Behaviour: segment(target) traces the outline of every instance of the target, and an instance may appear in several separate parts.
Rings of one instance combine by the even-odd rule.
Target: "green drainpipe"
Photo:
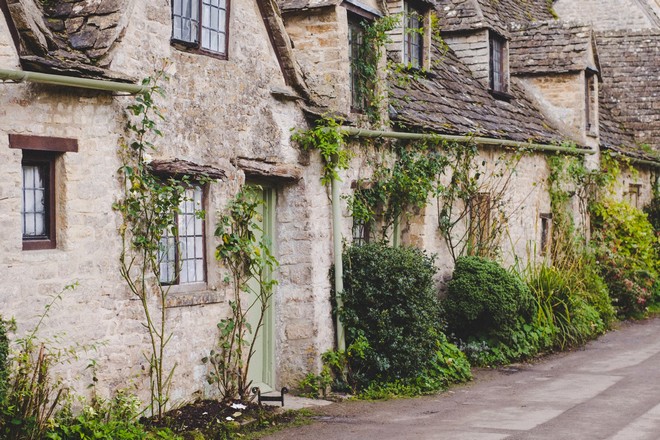
[[[338,311],[344,306],[340,294],[344,291],[343,282],[342,242],[342,233],[341,235],[342,226],[339,181],[334,177],[331,182],[332,221],[333,227],[333,240],[334,262],[335,269],[334,274],[335,297]],[[337,347],[338,351],[345,351],[346,345],[344,328],[340,318],[339,313],[337,313],[336,320],[337,342]]]
[[[128,83],[124,83],[115,81],[81,78],[69,76],[26,71],[0,69],[0,81],[25,82],[31,82],[62,86],[74,87],[105,91],[120,92],[131,94],[139,94],[147,91],[149,87]]]

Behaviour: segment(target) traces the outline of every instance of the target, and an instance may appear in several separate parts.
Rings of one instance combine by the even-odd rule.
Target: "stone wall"
[[[547,118],[553,122],[570,139],[586,142],[585,129],[585,81],[583,72],[519,77],[532,97],[538,102],[538,106]]]
[[[322,105],[344,114],[349,114],[351,102],[349,82],[348,23],[346,10],[343,6],[318,8],[301,12],[289,12],[284,15],[285,26],[293,43],[294,51],[296,58],[300,64],[312,96],[313,100]]]
[[[489,85],[489,40],[488,30],[475,31],[477,32],[451,34],[443,35],[444,40],[455,53],[460,60],[471,70],[475,78],[481,81],[487,88]]]
[[[576,20],[593,26],[595,30],[616,30],[620,29],[637,30],[660,27],[660,5],[653,0],[583,0],[579,1],[569,0],[559,0],[554,2],[553,8],[562,20]]]

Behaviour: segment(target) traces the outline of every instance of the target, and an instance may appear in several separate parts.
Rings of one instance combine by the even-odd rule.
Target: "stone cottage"
[[[634,39],[621,38],[627,31],[583,21],[571,4],[595,2],[557,2],[553,11],[546,1],[498,0],[377,1],[365,0],[172,0],[156,3],[137,0],[42,2],[31,0],[0,0],[0,90],[0,162],[5,178],[0,185],[0,222],[4,233],[0,250],[0,272],[5,288],[0,296],[0,314],[17,318],[20,332],[31,327],[51,296],[73,281],[79,284],[54,306],[43,331],[45,336],[65,335],[66,343],[95,347],[60,372],[81,391],[89,382],[88,360],[97,362],[98,389],[104,396],[126,387],[146,396],[145,334],[140,306],[131,296],[119,274],[120,218],[112,207],[120,193],[118,145],[125,132],[125,109],[140,90],[139,81],[163,67],[170,77],[159,105],[166,111],[152,166],[167,174],[204,172],[219,179],[191,191],[207,213],[190,234],[171,238],[195,243],[173,259],[186,262],[162,281],[173,284],[166,306],[172,335],[167,358],[177,364],[171,395],[176,402],[211,393],[202,359],[214,345],[217,322],[229,314],[230,287],[223,281],[225,271],[215,259],[213,232],[222,209],[243,184],[262,185],[264,227],[280,265],[274,276],[278,282],[251,378],[263,387],[293,386],[307,372],[319,370],[321,353],[335,346],[328,273],[333,260],[333,227],[343,239],[365,240],[364,229],[354,223],[344,198],[334,199],[340,210],[333,223],[333,193],[320,182],[323,164],[316,152],[303,152],[290,139],[292,129],[304,130],[328,114],[341,121],[348,147],[355,153],[335,189],[339,195],[350,196],[361,183],[372,177],[383,139],[430,134],[479,148],[475,161],[486,173],[497,174],[499,163],[512,163],[505,186],[484,187],[470,213],[472,223],[489,224],[496,204],[508,235],[496,244],[504,261],[542,259],[552,225],[546,181],[547,155],[567,150],[596,167],[603,150],[627,157],[640,171],[625,176],[621,191],[641,205],[650,199],[660,163],[653,150],[658,151],[658,49],[657,5],[647,0],[636,0],[640,24]],[[420,246],[437,254],[442,277],[451,274],[453,251],[439,232],[439,200],[433,200],[423,209],[411,210],[390,233],[393,240]],[[365,25],[386,16],[394,17],[369,92],[359,80]],[[461,222],[455,233],[470,236],[468,222]]]
[[[219,320],[227,316],[229,286],[223,281],[225,272],[215,260],[213,233],[219,214],[243,183],[263,186],[265,230],[270,236],[279,263],[277,288],[251,378],[263,388],[292,383],[292,378],[318,366],[319,354],[333,344],[327,275],[331,259],[329,207],[324,187],[319,183],[320,163],[303,156],[290,140],[290,129],[307,126],[299,100],[308,96],[276,5],[265,0],[231,3],[223,0],[191,2],[98,1],[48,2],[2,0],[0,27],[1,110],[0,156],[5,176],[0,187],[3,229],[0,271],[5,288],[0,296],[1,315],[16,318],[20,334],[33,326],[50,297],[74,281],[79,285],[55,304],[42,331],[44,337],[62,336],[66,346],[94,346],[96,350],[79,353],[79,359],[62,369],[65,379],[82,391],[92,378],[86,364],[96,360],[99,391],[103,396],[122,388],[137,389],[144,399],[148,390],[145,382],[147,340],[141,308],[129,292],[119,273],[119,216],[111,207],[120,195],[118,146],[126,124],[125,109],[135,99],[127,94],[139,91],[139,81],[164,67],[172,79],[164,83],[165,97],[158,101],[165,113],[153,163],[161,172],[194,174],[196,170],[220,179],[194,191],[194,197],[206,210],[206,219],[195,222],[195,230],[171,239],[189,242],[185,254],[173,256],[185,265],[160,280],[173,284],[168,300],[168,324],[172,334],[166,362],[177,365],[171,396],[176,402],[211,390],[205,380],[207,368],[200,360],[213,348]]]

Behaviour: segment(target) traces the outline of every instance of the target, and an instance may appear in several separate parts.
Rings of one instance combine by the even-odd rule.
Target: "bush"
[[[2,402],[4,401],[8,384],[7,383],[9,375],[9,364],[8,360],[9,354],[9,340],[7,336],[7,326],[1,315],[0,318],[0,406],[2,406]]]
[[[514,361],[532,358],[542,352],[552,348],[553,339],[556,329],[550,325],[544,325],[534,322],[528,323],[519,317],[515,326],[506,336],[506,341],[501,340],[500,337],[483,337],[479,339],[471,338],[467,341],[460,341],[460,347],[472,364],[478,366],[490,366],[507,364]]]
[[[432,278],[436,270],[432,258],[418,249],[406,247],[394,248],[381,243],[346,248],[344,255],[344,291],[341,295],[345,306],[339,312],[346,329],[347,345],[352,344],[363,336],[367,343],[360,356],[350,356],[348,360],[353,382],[359,388],[365,388],[371,381],[386,382],[415,377],[421,372],[433,367],[437,346],[437,341],[441,338],[439,304]]]
[[[539,265],[527,273],[527,282],[538,303],[538,313],[536,319],[538,325],[544,325],[553,328],[552,345],[560,349],[581,344],[603,332],[607,329],[613,318],[613,309],[609,306],[607,292],[602,281],[596,274],[589,275],[589,268],[581,269],[577,267],[560,269],[552,266]]]
[[[592,220],[594,228],[593,239],[598,260],[601,265],[601,273],[608,287],[618,313],[621,317],[629,317],[641,315],[645,312],[650,299],[660,288],[658,273],[660,269],[660,249],[658,245],[659,238],[645,213],[623,201],[606,200],[592,207]]]
[[[410,397],[434,393],[441,389],[447,388],[450,384],[466,382],[472,379],[470,364],[464,353],[455,345],[447,341],[447,337],[441,334],[440,338],[437,342],[437,349],[429,368],[419,372],[416,377],[399,379],[389,382],[372,382],[358,394],[361,399],[384,399],[403,396]]]
[[[493,337],[509,341],[520,317],[528,323],[536,313],[536,307],[534,299],[526,285],[515,275],[508,272],[495,262],[479,257],[470,256],[458,258],[452,279],[448,284],[448,292],[443,304],[449,331],[462,340],[466,341],[470,338],[480,339]]]

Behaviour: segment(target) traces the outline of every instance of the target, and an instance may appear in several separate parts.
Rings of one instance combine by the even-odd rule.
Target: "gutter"
[[[562,152],[583,155],[594,155],[595,151],[587,149],[580,149],[573,147],[567,147],[555,145],[534,143],[483,137],[454,135],[401,132],[362,129],[353,127],[341,126],[337,128],[342,133],[352,137],[360,137],[377,138],[381,137],[408,140],[445,140],[453,142],[473,142],[480,145],[490,145],[510,147],[520,149],[530,149],[540,151]],[[336,128],[327,128],[331,130]]]
[[[125,83],[114,81],[82,78],[63,75],[58,75],[27,71],[0,69],[0,81],[27,82],[31,82],[54,85],[83,88],[103,91],[120,92],[131,94],[139,94],[147,92],[149,88],[144,86],[130,83]]]
[[[638,164],[645,165],[649,166],[653,168],[660,168],[660,161],[655,161],[644,159],[637,158],[633,157],[614,151],[609,151],[610,155],[616,158],[621,158],[634,164]]]

